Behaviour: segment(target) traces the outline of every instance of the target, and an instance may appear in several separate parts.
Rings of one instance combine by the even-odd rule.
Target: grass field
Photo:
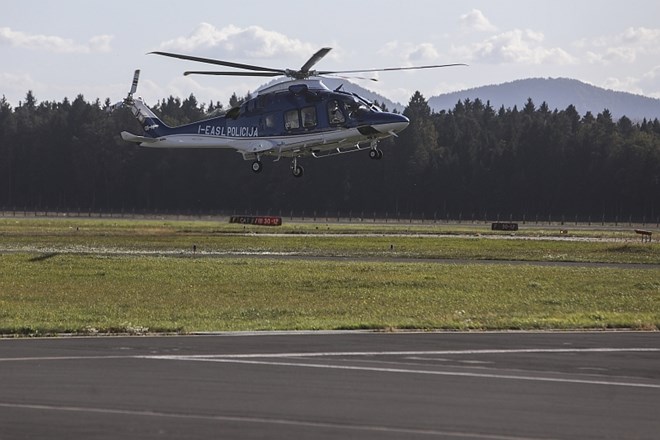
[[[530,239],[495,239],[486,229],[457,227],[426,227],[301,224],[275,229],[259,229],[218,223],[188,222],[0,219],[0,333],[34,335],[68,332],[92,334],[110,332],[124,333],[294,329],[498,329],[586,329],[627,328],[653,330],[660,328],[660,250],[657,243],[640,244],[629,231],[582,230],[571,236],[579,241],[550,240],[560,232],[533,228],[518,234]],[[506,263],[506,261],[561,261],[627,263],[623,266],[548,266]],[[311,258],[279,258],[240,256],[240,252],[293,254]],[[457,262],[421,262],[417,259],[461,259]],[[471,260],[504,260],[505,264],[490,264]],[[348,257],[342,261],[323,257]]]

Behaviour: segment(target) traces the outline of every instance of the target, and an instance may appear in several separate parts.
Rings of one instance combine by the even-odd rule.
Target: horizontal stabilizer
[[[159,141],[157,140],[159,139],[149,137],[141,136],[136,135],[126,131],[121,132],[121,134],[123,140],[128,142],[143,143],[151,143]]]

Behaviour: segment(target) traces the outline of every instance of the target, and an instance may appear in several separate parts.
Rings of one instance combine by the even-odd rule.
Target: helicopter
[[[238,106],[199,121],[175,127],[167,126],[145,103],[139,96],[134,98],[141,71],[136,69],[130,91],[124,100],[112,106],[111,110],[127,106],[142,125],[145,134],[138,135],[125,131],[121,133],[122,140],[144,147],[157,148],[217,148],[232,149],[240,153],[244,160],[252,161],[251,168],[254,173],[260,173],[263,169],[262,157],[271,157],[275,163],[283,158],[290,159],[292,176],[299,178],[305,172],[298,159],[305,157],[318,158],[365,150],[369,150],[369,157],[374,160],[382,160],[383,152],[377,147],[380,140],[393,136],[407,127],[410,121],[406,116],[381,110],[378,106],[357,94],[342,90],[342,85],[331,91],[320,79],[324,76],[371,72],[426,69],[466,65],[457,63],[451,64],[359,70],[331,71],[318,71],[311,68],[332,49],[327,47],[319,50],[298,69],[278,69],[174,53],[157,51],[148,53],[167,57],[222,66],[241,70],[223,71],[185,71],[184,75],[246,76],[273,77],[284,76],[290,80],[263,87],[257,94]]]

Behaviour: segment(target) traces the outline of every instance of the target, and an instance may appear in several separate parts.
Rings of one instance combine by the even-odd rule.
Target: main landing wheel
[[[374,160],[378,160],[382,159],[383,155],[383,152],[380,150],[374,148],[369,151],[369,155],[370,159]]]
[[[303,167],[299,165],[295,165],[292,169],[292,173],[294,177],[298,178],[302,176],[304,172],[304,171]]]
[[[254,161],[251,166],[254,173],[259,173],[262,171],[263,167],[262,163],[259,161]]]

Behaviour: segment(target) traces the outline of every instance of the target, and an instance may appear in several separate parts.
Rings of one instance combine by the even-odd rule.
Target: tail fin
[[[153,138],[165,136],[170,129],[170,127],[163,123],[144,102],[140,97],[131,100],[131,102],[127,104],[133,114],[138,120],[141,123],[146,135]]]
[[[146,135],[150,138],[156,138],[166,135],[170,128],[159,119],[148,107],[140,97],[134,99],[133,96],[136,92],[140,73],[139,69],[135,71],[131,88],[127,96],[124,100],[117,103],[108,108],[109,111],[113,111],[118,108],[128,107],[136,118],[141,123]],[[131,135],[137,139],[145,139],[145,137]],[[136,142],[135,140],[130,140]]]

